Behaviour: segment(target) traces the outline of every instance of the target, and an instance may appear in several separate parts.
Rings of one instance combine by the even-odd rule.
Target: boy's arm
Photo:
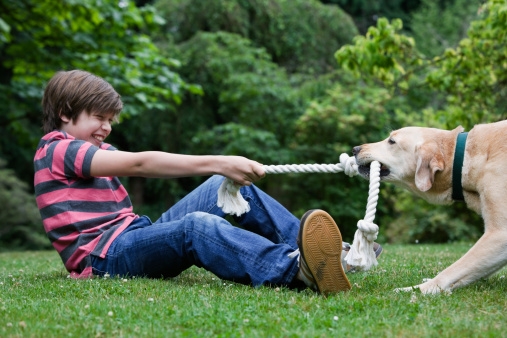
[[[113,176],[133,176],[159,178],[170,178],[194,176],[204,176],[218,174],[228,177],[240,185],[249,185],[254,182],[265,176],[264,170],[261,164],[240,156],[186,155],[152,151],[140,152],[136,153],[132,152],[99,150],[94,155],[92,159],[90,172],[92,176],[98,177]]]

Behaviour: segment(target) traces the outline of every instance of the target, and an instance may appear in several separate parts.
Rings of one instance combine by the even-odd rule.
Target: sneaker
[[[300,254],[299,259],[299,267],[298,278],[304,281],[307,286],[325,295],[333,294],[351,289],[350,283],[343,268],[341,261],[342,249],[342,238],[338,227],[331,216],[323,210],[310,210],[305,213],[302,218],[297,240]]]
[[[355,267],[347,264],[345,260],[346,257],[351,248],[349,243],[345,242],[343,242],[342,256],[341,257],[343,269],[348,273],[349,272],[353,272],[355,271]],[[378,243],[374,242],[373,245],[373,250],[375,254],[376,258],[378,258],[381,254],[383,250],[382,246]]]

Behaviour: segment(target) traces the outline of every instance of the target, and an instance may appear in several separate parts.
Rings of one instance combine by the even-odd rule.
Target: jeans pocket
[[[111,274],[108,272],[108,268],[107,259],[104,259],[98,256],[96,256],[92,254],[93,255],[90,255],[92,265],[92,269],[93,275],[102,277],[108,273]]]

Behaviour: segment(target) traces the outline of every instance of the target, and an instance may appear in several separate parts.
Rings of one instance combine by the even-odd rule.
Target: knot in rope
[[[344,172],[347,176],[352,177],[358,174],[358,166],[356,162],[355,157],[351,157],[347,155],[349,154],[344,153],[342,154],[341,154],[339,158]]]
[[[375,223],[370,222],[363,220],[359,220],[357,224],[358,229],[360,230],[368,241],[373,241],[377,239],[379,228]]]

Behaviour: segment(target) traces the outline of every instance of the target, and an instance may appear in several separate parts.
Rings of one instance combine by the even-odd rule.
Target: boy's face
[[[110,133],[112,129],[111,125],[115,121],[115,117],[114,113],[99,113],[82,111],[74,122],[67,117],[62,115],[60,116],[62,123],[61,130],[71,135],[77,139],[87,141],[97,146],[99,146],[106,138]]]

